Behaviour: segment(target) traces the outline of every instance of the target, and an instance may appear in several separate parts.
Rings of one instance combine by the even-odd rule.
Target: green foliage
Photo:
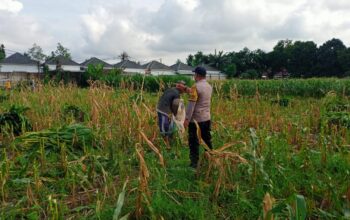
[[[345,77],[350,69],[349,63],[350,59],[350,49],[345,46],[341,40],[337,39],[331,39],[318,47],[314,41],[294,41],[286,39],[277,42],[272,51],[268,52],[259,49],[251,51],[246,47],[237,52],[233,51],[226,53],[222,51],[212,54],[205,54],[199,50],[195,55],[190,54],[187,58],[187,65],[196,66],[200,64],[206,64],[225,72],[227,72],[229,77],[233,76],[237,77],[243,74],[243,78],[249,78],[247,71],[254,68],[260,76],[264,72],[270,72],[269,77],[273,77],[273,75],[285,69],[293,77],[303,77],[307,78],[314,77]],[[237,74],[233,74],[234,71],[230,71],[231,65],[236,65],[236,70]]]
[[[240,78],[245,79],[257,79],[259,77],[258,72],[254,69],[250,69],[240,75]]]
[[[176,82],[182,80],[186,82],[186,85],[191,86],[193,82],[190,77],[178,75],[176,76],[147,76],[139,74],[134,75],[130,76],[123,76],[118,73],[114,75],[108,74],[101,78],[100,80],[108,85],[118,88],[122,86],[127,88],[138,89],[144,88],[142,89],[149,92],[158,92],[160,89],[167,88],[174,86]]]
[[[0,49],[0,60],[1,62],[4,58],[5,60],[6,55],[5,50],[5,48],[3,44],[1,44]]]
[[[293,97],[293,104],[286,108],[277,104],[271,105],[271,98],[257,95],[253,97],[235,96],[231,99],[221,97],[220,91],[214,93],[212,100],[212,138],[216,154],[223,149],[228,154],[209,159],[202,146],[200,152],[203,165],[197,171],[189,168],[188,147],[185,139],[174,137],[173,149],[167,151],[162,137],[157,134],[157,121],[154,112],[159,95],[127,88],[114,91],[105,87],[91,89],[63,86],[44,85],[35,94],[13,91],[10,98],[0,106],[1,111],[13,103],[28,104],[32,110],[26,114],[35,125],[36,132],[25,133],[13,142],[13,138],[1,139],[2,146],[10,146],[0,149],[0,219],[113,219],[124,218],[134,219],[140,194],[143,219],[263,219],[263,203],[267,192],[273,197],[272,208],[268,213],[275,219],[347,219],[349,207],[347,192],[349,187],[350,169],[349,157],[350,129],[345,127],[338,129],[331,125],[325,124],[323,129],[318,128],[324,111],[347,111],[348,99],[342,95],[336,97],[334,92],[321,99],[302,97]],[[78,106],[86,112],[91,111],[91,117],[86,117],[84,124],[67,125],[60,117],[65,108],[74,110]],[[163,156],[166,167],[159,166],[159,159],[149,147],[138,131],[142,131]],[[135,146],[143,151],[144,167],[135,155]],[[254,92],[261,81],[241,80],[252,85],[249,89]],[[245,158],[246,162],[242,163],[229,159],[229,155]],[[218,177],[222,177],[218,196],[213,198],[213,192],[217,190]],[[142,194],[141,186],[148,188],[150,195]],[[339,81],[328,80],[331,88]],[[66,103],[73,103],[75,107],[69,108]],[[213,171],[206,175],[210,167]],[[282,83],[275,79],[273,83]],[[141,178],[148,178],[142,183]],[[326,128],[332,132],[326,133]]]
[[[28,48],[27,54],[34,60],[43,62],[41,61],[43,61],[47,58],[45,54],[43,52],[42,48],[38,45],[34,43],[32,47],[29,50]]]
[[[347,128],[350,128],[350,103],[347,99],[337,95],[330,93],[325,97],[324,102],[324,109],[322,113],[322,120],[324,120],[328,125],[343,126]]]
[[[72,120],[78,122],[83,122],[85,117],[85,113],[80,107],[73,105],[65,105],[63,108],[62,114],[63,118],[67,121],[68,120],[74,119]]]
[[[113,215],[113,220],[119,220],[123,218],[120,218],[119,217],[121,213],[121,210],[124,204],[126,191],[127,180],[124,184],[122,192],[119,194],[116,208]],[[128,218],[124,216],[125,217],[122,217],[126,219]]]
[[[342,64],[341,64],[338,56],[341,52],[345,50],[346,48],[342,41],[338,39],[332,39],[326,42],[318,48],[317,57],[317,66],[315,67],[315,71],[318,75],[319,76],[342,76],[344,72],[342,69]]]
[[[73,124],[69,125],[65,125],[59,128],[55,128],[36,132],[28,132],[21,136],[16,139],[16,144],[21,147],[25,149],[30,149],[31,151],[38,150],[42,147],[58,152],[60,151],[60,147],[63,143],[70,151],[78,150],[82,150],[96,146],[96,140],[94,135],[92,129],[85,126],[81,124]]]
[[[9,94],[4,93],[0,92],[0,103],[1,103],[9,99]]]
[[[286,107],[290,105],[290,98],[284,97],[282,98],[275,99],[270,102],[273,104],[277,104],[282,107]]]
[[[71,59],[72,58],[68,48],[64,47],[61,43],[57,43],[57,46],[55,51],[52,51],[50,56],[46,56],[46,60],[56,58],[54,57],[62,56],[68,59]]]
[[[346,79],[337,79],[333,78],[323,79],[318,79],[314,78],[303,80],[299,79],[277,80],[259,80],[255,81],[247,80],[228,80],[224,82],[222,86],[222,90],[224,94],[230,94],[234,88],[239,95],[246,95],[250,96],[255,95],[257,91],[262,95],[270,95],[275,96],[278,94],[282,96],[317,97],[324,97],[328,92],[333,91],[339,95],[350,95],[350,80]]]
[[[227,78],[231,78],[235,77],[237,72],[237,68],[235,64],[231,64],[226,67],[225,71],[224,71],[227,76]]]
[[[0,133],[4,133],[4,132],[8,133],[12,133],[15,135],[19,135],[24,131],[28,131],[32,130],[32,126],[27,118],[24,114],[30,108],[24,106],[12,105],[8,111],[4,113],[0,114]]]
[[[89,64],[86,71],[84,75],[86,75],[85,77],[88,79],[93,80],[97,80],[101,78],[103,74],[104,67],[103,64],[96,64],[98,65]]]
[[[303,195],[292,195],[292,196],[285,200],[286,201],[281,202],[269,212],[270,216],[273,214],[275,216],[279,218],[285,218],[293,220],[305,220],[307,216],[307,207],[305,199]]]
[[[343,77],[349,77],[350,75],[350,48],[346,48],[348,49],[340,50],[337,53],[338,59],[342,69],[343,72],[344,70],[344,73]]]

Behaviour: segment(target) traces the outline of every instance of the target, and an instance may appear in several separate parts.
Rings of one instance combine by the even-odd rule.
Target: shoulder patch
[[[190,94],[189,101],[196,102],[197,102],[198,98],[198,94],[197,90],[196,85],[193,85],[191,88],[191,90]]]

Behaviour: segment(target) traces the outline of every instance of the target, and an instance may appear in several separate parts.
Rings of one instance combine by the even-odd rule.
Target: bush
[[[278,94],[282,96],[288,96],[313,97],[317,98],[324,97],[328,92],[332,91],[339,95],[345,95],[350,96],[350,79],[320,78],[313,78],[311,79],[295,79],[273,80],[228,80],[223,83],[222,89],[223,93],[228,94],[230,93],[231,89],[235,88],[239,95],[246,95],[250,96],[255,95],[257,90],[261,95],[270,95],[275,96]]]
[[[337,96],[333,93],[330,93],[324,98],[324,102],[322,118],[328,125],[342,126],[345,127],[350,128],[350,104],[348,100],[342,97]]]
[[[17,136],[18,135],[25,131],[30,131],[32,130],[32,126],[29,121],[24,114],[29,108],[22,106],[20,106],[12,105],[8,112],[1,114],[0,115],[0,133],[2,133],[7,132],[12,133]]]
[[[245,79],[257,79],[259,76],[258,72],[254,69],[250,69],[245,72],[241,74],[240,78]]]
[[[85,117],[85,113],[80,107],[73,105],[68,105],[68,104],[63,107],[62,116],[66,121],[69,120],[73,119],[75,121],[79,122],[83,122]]]
[[[172,86],[177,82],[181,80],[186,82],[187,85],[190,86],[194,83],[193,82],[190,77],[177,75],[175,76],[147,76],[139,74],[135,75],[129,76],[116,75],[118,76],[110,76],[108,75],[102,78],[101,81],[105,82],[107,85],[119,88],[124,87],[134,89],[139,89],[143,88],[145,91],[152,92],[156,92],[164,88],[168,88]]]

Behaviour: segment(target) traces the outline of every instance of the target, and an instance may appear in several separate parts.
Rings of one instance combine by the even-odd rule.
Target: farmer
[[[197,135],[197,123],[200,130],[201,137],[207,146],[212,150],[211,133],[211,118],[210,109],[212,92],[212,88],[206,80],[206,69],[203,67],[196,67],[194,71],[195,75],[195,79],[196,83],[190,89],[186,89],[186,92],[190,94],[189,98],[189,102],[186,111],[186,118],[184,124],[185,127],[188,127],[188,137],[190,152],[190,166],[193,168],[197,168],[199,157],[199,145],[200,141]]]
[[[171,88],[165,90],[163,94],[160,98],[158,102],[157,108],[158,122],[160,132],[164,139],[168,148],[170,148],[170,145],[169,140],[172,136],[174,132],[175,125],[172,116],[177,114],[178,104],[179,106],[180,95],[185,92],[186,87],[184,81],[180,81],[178,82],[177,82],[175,87]]]

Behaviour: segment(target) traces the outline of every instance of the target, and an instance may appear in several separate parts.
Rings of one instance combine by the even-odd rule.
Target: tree
[[[341,67],[344,72],[343,76],[350,76],[350,48],[345,49],[347,50],[342,50],[338,52],[338,60]]]
[[[288,69],[292,76],[295,77],[299,77],[303,76],[310,77],[314,76],[313,72],[313,68],[316,63],[317,47],[317,45],[312,41],[308,41],[304,42],[300,41],[296,41],[291,47],[290,56],[289,67]]]
[[[213,54],[209,54],[208,57],[209,65],[214,67],[220,70],[224,70],[224,68],[227,63],[227,58],[224,53],[223,51],[219,51],[217,55],[216,52],[213,56]]]
[[[203,54],[203,52],[199,51],[194,55],[193,64],[193,66],[197,66],[201,64],[207,64],[209,63],[209,59],[208,56]]]
[[[187,65],[192,66],[194,66],[193,62],[194,64],[194,57],[191,53],[187,58],[186,61]]]
[[[89,64],[86,71],[86,74],[85,74],[87,78],[88,79],[92,80],[96,80],[100,79],[103,74],[103,66],[102,64],[98,64],[94,65],[93,64]]]
[[[319,48],[317,52],[317,64],[315,68],[315,72],[317,72],[319,77],[320,76],[341,76],[345,73],[338,59],[338,55],[342,53],[342,51],[346,50],[346,48],[342,41],[334,38],[322,44]]]
[[[287,39],[288,40],[281,40],[277,43],[273,49],[273,51],[269,53],[268,58],[270,62],[269,62],[273,72],[277,72],[284,68],[288,69],[290,66],[291,49],[293,44],[292,41]]]
[[[183,62],[179,59],[177,59],[176,62],[176,64],[182,63]]]
[[[294,41],[286,39],[278,41],[271,52],[267,53],[260,49],[252,51],[246,47],[238,52],[233,51],[226,53],[220,51],[214,54],[204,54],[200,50],[195,54],[188,55],[186,61],[189,66],[196,66],[200,64],[208,64],[226,73],[230,77],[237,77],[245,73],[243,77],[250,78],[260,77],[263,73],[267,74],[269,78],[273,77],[277,72],[289,72],[291,76],[298,77],[331,76],[335,76],[339,77],[350,76],[350,48],[346,48],[342,41],[338,39],[332,39],[326,42],[318,48],[316,44],[312,41]]]
[[[62,56],[68,59],[71,59],[71,55],[68,48],[65,48],[60,42],[59,44],[58,42],[56,51],[51,53],[51,56],[57,57],[58,56]]]
[[[4,59],[5,59],[6,55],[5,51],[5,47],[2,43],[0,46],[0,61]]]
[[[232,63],[233,64],[229,64],[225,69],[225,71],[224,71],[228,78],[231,78],[236,77],[237,71],[236,64]]]
[[[263,51],[259,49],[254,51],[250,51],[246,46],[244,49],[235,54],[235,62],[237,66],[237,74],[239,75],[245,72],[250,69],[254,69],[260,73],[264,71],[268,68],[267,61],[267,54]]]
[[[35,43],[34,43],[32,47],[28,49],[27,53],[29,56],[30,57],[34,60],[42,62],[46,59],[47,56],[43,53],[43,51],[41,47]]]
[[[124,51],[117,57],[121,59],[121,61],[129,60],[130,57],[127,52]]]

